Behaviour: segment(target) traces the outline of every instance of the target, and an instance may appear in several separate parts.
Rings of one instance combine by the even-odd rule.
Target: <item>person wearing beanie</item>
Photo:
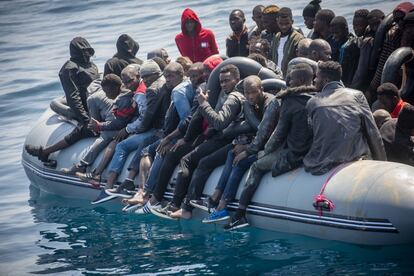
[[[196,13],[188,8],[183,11],[181,18],[181,28],[182,32],[175,37],[175,41],[179,51],[181,55],[189,58],[193,62],[201,62],[210,56],[219,53],[217,44],[213,32],[209,30],[202,27],[201,22]]]
[[[139,44],[132,38],[128,34],[123,34],[119,36],[119,37],[116,43],[117,53],[110,59],[105,63],[104,70],[104,76],[111,73],[118,75],[120,78],[121,71],[129,64],[142,64],[142,60],[136,57],[135,56],[139,49]]]
[[[274,37],[272,41],[271,48],[271,60],[280,67],[284,75],[286,75],[287,67],[289,61],[296,57],[296,52],[297,46],[300,40],[304,38],[302,34],[297,31],[293,29],[293,17],[292,12],[290,8],[283,7],[279,11],[277,22],[280,30]]]
[[[315,17],[318,11],[321,10],[320,4],[322,0],[312,0],[303,10],[302,15],[306,26],[310,31],[307,36],[307,38],[311,38],[312,39],[317,38],[315,37],[313,27],[314,29],[314,23]]]
[[[346,87],[349,87],[351,84],[356,70],[358,66],[359,57],[360,53],[357,42],[353,34],[349,32],[348,28],[348,24],[345,18],[341,16],[337,16],[332,20],[330,24],[332,36],[337,44],[340,45],[338,53],[332,53],[332,59],[340,63],[342,67],[342,80]]]
[[[414,166],[414,106],[406,103],[402,109],[397,118],[391,119],[384,123],[380,129],[380,131],[384,144],[387,155],[388,161],[398,162]]]
[[[157,48],[159,49],[155,49],[147,53],[147,60],[152,59],[155,57],[158,57],[164,60],[164,61],[167,65],[170,61],[170,58],[166,49],[164,48]]]
[[[171,90],[167,88],[165,79],[157,63],[152,60],[147,60],[141,65],[140,72],[141,77],[147,88],[145,95],[146,99],[146,108],[141,122],[137,127],[132,130],[127,128],[121,137],[116,137],[123,141],[116,145],[115,151],[108,167],[107,181],[104,189],[93,203],[95,204],[103,202],[113,196],[106,192],[105,189],[112,189],[115,183],[117,178],[121,172],[128,156],[131,151],[140,151],[145,147],[153,142],[158,138],[158,134],[164,123],[164,118],[171,101]],[[95,174],[89,181],[93,184],[99,184],[98,178]],[[124,139],[128,134],[128,138]]]

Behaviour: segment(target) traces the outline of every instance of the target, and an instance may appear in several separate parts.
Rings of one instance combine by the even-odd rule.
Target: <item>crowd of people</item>
[[[50,158],[52,153],[68,147],[84,138],[93,137],[95,141],[79,162],[61,172],[76,176],[99,188],[105,184],[98,198],[91,203],[98,204],[116,197],[123,197],[124,211],[140,214],[152,213],[170,219],[191,219],[193,207],[209,212],[203,222],[207,223],[228,220],[227,229],[235,229],[248,225],[246,210],[265,173],[271,172],[273,178],[303,165],[306,172],[316,175],[325,174],[341,164],[363,159],[386,160],[414,165],[414,91],[402,96],[399,88],[407,82],[406,71],[413,67],[412,61],[404,70],[396,70],[393,82],[380,83],[387,59],[397,48],[414,46],[414,5],[409,2],[399,3],[388,17],[380,9],[355,11],[352,23],[355,35],[349,31],[347,20],[328,9],[322,9],[320,0],[313,0],[303,10],[304,23],[309,30],[307,37],[294,24],[291,8],[285,7],[256,5],[251,12],[255,26],[247,28],[245,13],[238,8],[229,13],[229,24],[232,32],[226,39],[226,55],[220,55],[213,31],[203,28],[196,13],[187,7],[181,15],[181,31],[174,39],[181,55],[173,62],[165,49],[155,49],[147,54],[147,60],[143,61],[136,57],[139,47],[138,43],[127,34],[120,35],[116,43],[117,53],[106,62],[102,80],[95,64],[90,60],[95,51],[86,39],[77,36],[70,43],[70,58],[63,66],[59,73],[67,104],[77,122],[77,127],[57,143],[45,146],[26,145],[27,153],[39,158],[45,166],[56,167],[57,161]],[[286,81],[286,89],[264,91],[261,79],[256,75],[250,75],[242,79],[242,71],[230,61],[237,56],[249,58],[272,71],[275,77]],[[203,189],[212,171],[223,164],[223,170],[212,195],[203,199]],[[162,207],[166,190],[177,165],[178,170],[172,200]],[[239,184],[243,186],[237,210],[232,217],[226,206],[235,199]],[[128,167],[128,177],[119,185],[115,185],[131,153],[135,153]],[[208,83],[211,73],[217,71],[219,91],[210,91]],[[97,165],[92,167],[101,151],[104,155]],[[245,183],[240,183],[245,172],[249,172]],[[101,178],[106,169],[106,179]]]

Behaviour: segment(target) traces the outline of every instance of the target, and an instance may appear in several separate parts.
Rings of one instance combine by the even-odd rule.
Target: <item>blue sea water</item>
[[[60,68],[68,57],[68,43],[74,36],[85,36],[96,50],[94,61],[102,71],[105,61],[114,54],[116,38],[123,33],[128,33],[140,43],[139,57],[145,59],[147,51],[164,46],[173,58],[179,55],[174,43],[174,35],[180,31],[180,13],[186,7],[191,7],[198,13],[204,26],[213,30],[223,53],[225,36],[229,33],[228,14],[234,8],[240,8],[245,11],[250,25],[251,10],[257,1],[174,1],[170,0],[140,1],[83,1],[77,0],[67,1],[15,0],[0,2],[0,224],[0,275],[53,274],[65,275],[94,274],[303,274],[368,274],[381,275],[414,273],[411,246],[375,247],[363,247],[331,241],[321,240],[296,235],[251,229],[234,233],[223,232],[219,227],[203,225],[197,221],[175,222],[159,220],[152,216],[140,217],[122,214],[118,211],[91,206],[88,202],[65,199],[41,193],[30,185],[21,164],[21,153],[24,140],[32,125],[48,106],[51,99],[63,94],[57,75]],[[322,7],[333,9],[339,15],[343,15],[351,22],[353,11],[359,8],[379,8],[388,13],[399,2],[374,0],[364,1],[345,0],[341,1],[325,0]],[[295,1],[280,0],[275,4],[292,7],[296,24],[304,29],[301,11],[308,1],[301,0]],[[272,2],[262,1],[266,5]]]

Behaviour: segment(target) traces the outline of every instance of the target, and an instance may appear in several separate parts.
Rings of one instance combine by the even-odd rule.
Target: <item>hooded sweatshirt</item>
[[[59,73],[59,77],[65,94],[68,105],[74,113],[77,121],[84,125],[88,124],[89,118],[87,103],[88,92],[87,88],[94,80],[99,78],[98,68],[94,63],[90,61],[90,57],[94,55],[95,52],[87,40],[81,37],[75,37],[70,43],[70,59],[62,67]]]
[[[111,73],[115,74],[119,76],[121,75],[121,71],[129,64],[137,64],[141,65],[143,61],[135,57],[139,49],[139,44],[127,34],[122,34],[118,39],[116,45],[117,49],[117,53],[110,59],[106,63],[104,69],[104,76]]]
[[[193,63],[198,62],[202,62],[208,57],[215,54],[219,53],[216,41],[214,35],[211,30],[206,29],[202,28],[201,23],[198,17],[194,11],[188,8],[183,11],[181,19],[181,28],[182,32],[176,36],[175,41],[181,55],[189,58]],[[193,20],[196,22],[195,33],[193,37],[189,36],[185,28],[185,22],[189,20]]]

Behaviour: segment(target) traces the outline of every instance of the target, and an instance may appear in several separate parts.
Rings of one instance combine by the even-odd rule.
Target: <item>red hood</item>
[[[399,11],[405,14],[406,14],[412,10],[414,9],[414,4],[413,4],[410,2],[405,2],[401,3],[395,8],[393,12]]]
[[[187,35],[187,33],[185,29],[185,23],[186,21],[191,19],[195,21],[196,21],[196,33],[198,34],[201,30],[201,23],[197,15],[194,11],[189,8],[187,8],[183,11],[181,19],[181,29],[183,34],[186,35]]]

